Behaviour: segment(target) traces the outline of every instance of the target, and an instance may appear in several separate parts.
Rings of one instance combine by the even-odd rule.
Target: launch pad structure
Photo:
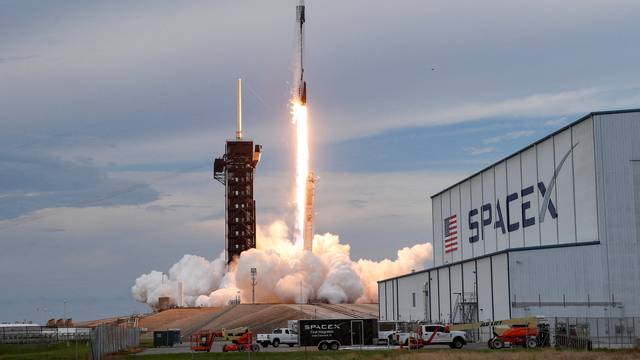
[[[242,124],[242,81],[238,78],[237,85],[237,127],[235,140],[226,140],[225,153],[221,158],[214,159],[214,179],[225,185],[225,236],[226,260],[228,264],[244,251],[256,247],[256,209],[254,195],[254,180],[255,170],[260,159],[262,149],[261,145],[254,144],[252,140],[243,139]]]

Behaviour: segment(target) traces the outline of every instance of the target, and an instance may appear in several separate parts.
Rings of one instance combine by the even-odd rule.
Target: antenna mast
[[[237,82],[237,107],[236,136],[236,140],[242,140],[242,85],[242,79],[238,77]]]

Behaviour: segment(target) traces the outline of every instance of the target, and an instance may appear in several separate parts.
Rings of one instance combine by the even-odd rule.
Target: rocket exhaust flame
[[[292,121],[296,128],[296,165],[295,188],[295,202],[296,206],[295,213],[295,245],[302,248],[304,241],[304,226],[306,195],[306,184],[309,172],[308,114],[306,105],[296,102],[292,102]]]

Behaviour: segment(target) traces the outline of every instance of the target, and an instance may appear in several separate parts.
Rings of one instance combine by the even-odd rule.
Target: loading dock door
[[[361,320],[352,320],[351,323],[351,344],[354,345],[363,345],[364,341],[363,325],[363,321]]]

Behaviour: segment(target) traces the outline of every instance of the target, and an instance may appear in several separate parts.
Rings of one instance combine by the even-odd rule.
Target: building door
[[[354,345],[364,345],[363,322],[362,320],[352,320],[351,323],[351,344]]]

